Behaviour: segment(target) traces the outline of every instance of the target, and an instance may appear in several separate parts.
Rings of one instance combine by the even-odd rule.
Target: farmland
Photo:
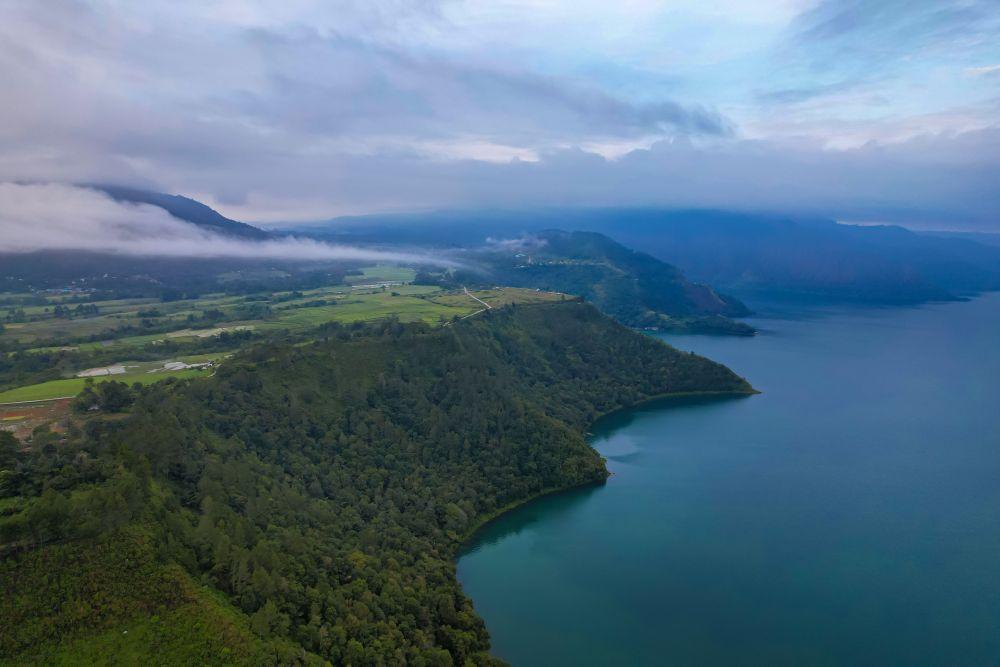
[[[83,390],[88,380],[97,383],[110,380],[124,382],[130,384],[137,382],[143,384],[149,384],[170,377],[186,378],[204,376],[206,371],[196,370],[183,370],[153,375],[147,374],[127,374],[94,378],[67,378],[10,390],[0,393],[0,404],[11,403],[19,403],[53,399],[73,396]]]
[[[364,284],[334,286],[299,292],[274,293],[266,297],[211,294],[199,298],[163,303],[148,299],[126,299],[92,302],[97,314],[87,317],[60,318],[53,315],[50,308],[38,306],[22,309],[26,321],[13,321],[9,310],[0,341],[42,350],[63,347],[90,350],[120,345],[137,346],[168,340],[191,340],[244,329],[261,332],[284,330],[298,331],[331,321],[346,323],[395,317],[404,322],[420,321],[435,324],[467,315],[479,309],[478,304],[460,291],[447,292],[438,287],[405,284],[376,286]],[[560,296],[534,290],[508,288],[475,292],[476,296],[494,305],[549,300]],[[0,306],[0,321],[4,312]]]
[[[69,377],[20,387],[0,392],[0,405],[11,403],[40,401],[73,396],[83,390],[87,382],[119,381],[129,384],[137,383],[147,384],[171,377],[184,378],[205,376],[211,372],[211,368],[196,368],[172,370],[165,369],[163,361],[149,362],[135,362],[125,361],[120,364],[127,372],[93,377]],[[191,355],[175,359],[188,364],[217,361],[223,355]]]
[[[434,326],[478,313],[483,306],[461,290],[445,291],[441,287],[409,284],[415,273],[409,268],[381,265],[362,268],[345,283],[307,290],[240,295],[212,293],[189,299],[166,301],[149,298],[86,301],[86,293],[46,294],[43,303],[21,306],[0,305],[0,344],[7,354],[56,354],[71,359],[56,375],[42,382],[0,386],[0,404],[56,399],[76,395],[88,381],[101,382],[111,380],[147,384],[168,377],[189,378],[207,375],[212,369],[163,369],[165,361],[217,362],[249,341],[289,335],[308,338],[310,330],[330,322],[346,324],[395,318],[402,322],[421,322]],[[562,295],[528,289],[496,288],[470,293],[492,306],[560,299]],[[88,378],[76,376],[87,368],[122,365],[125,372]],[[38,292],[30,295],[0,294],[0,304],[10,304],[27,295],[40,302]],[[209,345],[212,352],[202,352]]]

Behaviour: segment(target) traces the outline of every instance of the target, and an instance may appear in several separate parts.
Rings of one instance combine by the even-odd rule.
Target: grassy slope
[[[415,276],[416,272],[413,268],[390,265],[376,265],[361,268],[361,275],[349,275],[346,282],[353,283],[360,283],[390,281],[411,281]]]
[[[318,664],[322,661],[286,643],[263,641],[251,631],[247,618],[217,594],[195,583],[180,567],[156,562],[151,536],[137,527],[102,538],[52,545],[0,560],[0,628],[0,662],[23,665],[107,664],[112,655],[116,664],[276,664],[297,661]]]
[[[204,310],[217,309],[230,313],[244,303],[243,297],[228,297],[212,294],[196,300],[160,303],[142,299],[95,302],[101,310],[100,316],[69,319],[48,318],[26,323],[8,323],[0,338],[25,342],[63,340],[95,335],[115,336],[115,328],[130,324],[138,326],[142,318],[137,315],[141,311],[154,309],[163,314],[161,320],[173,327],[172,333],[138,333],[114,338],[113,345],[139,346],[167,338],[191,338],[214,329],[244,326],[257,330],[301,329],[329,321],[349,322],[374,320],[395,316],[404,322],[423,321],[431,324],[457,316],[461,317],[477,310],[478,304],[463,294],[450,298],[438,288],[418,285],[398,285],[387,289],[371,288],[353,288],[341,285],[305,291],[303,297],[271,305],[274,315],[264,320],[225,321],[214,324],[192,324],[185,319],[189,315],[199,316]],[[369,275],[356,277],[361,282],[412,278],[408,270],[391,267],[372,267]],[[74,343],[80,349],[98,349],[106,344],[99,342]],[[319,300],[331,301],[332,305],[301,307],[306,303]]]
[[[535,287],[578,295],[597,306],[604,313],[631,327],[651,327],[677,331],[753,335],[753,329],[748,325],[731,320],[727,316],[742,316],[750,313],[738,300],[721,296],[709,287],[688,281],[678,269],[643,253],[631,250],[600,234],[551,230],[537,234],[545,243],[519,252],[498,252],[491,258],[494,278],[505,284]]]
[[[0,392],[0,403],[11,403],[42,400],[73,396],[82,391],[87,380],[91,379],[96,383],[108,381],[117,381],[129,384],[135,383],[148,384],[171,377],[182,378],[203,377],[208,375],[209,371],[192,369],[177,371],[166,371],[154,373],[130,373],[108,376],[100,376],[92,378],[68,378],[31,385]]]

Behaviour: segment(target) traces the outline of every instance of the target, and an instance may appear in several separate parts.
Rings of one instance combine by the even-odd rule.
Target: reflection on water
[[[479,551],[510,537],[516,537],[524,531],[533,529],[539,521],[559,521],[561,516],[569,512],[578,510],[588,498],[604,489],[604,484],[595,484],[547,495],[529,502],[513,511],[499,517],[481,528],[473,537],[462,551],[462,557]]]
[[[693,395],[657,398],[641,404],[635,408],[628,410],[617,411],[595,421],[591,428],[591,442],[600,451],[599,443],[606,439],[606,434],[623,429],[642,416],[649,413],[660,413],[674,409],[689,409],[693,407],[749,398],[745,395]]]

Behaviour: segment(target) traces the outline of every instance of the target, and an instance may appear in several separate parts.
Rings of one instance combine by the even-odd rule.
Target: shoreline
[[[660,401],[666,402],[672,400],[690,398],[704,398],[747,397],[763,393],[748,384],[749,390],[711,390],[675,392],[654,395],[640,400],[627,406],[620,407],[601,414],[591,421],[584,435],[588,437],[589,444],[590,429],[603,420],[624,413],[636,410]]]
[[[612,475],[606,466],[606,459],[595,450],[604,465],[604,477],[581,483],[548,488],[507,504],[479,518],[460,538],[454,556],[455,562],[474,544],[476,536],[485,528],[508,513],[524,505],[544,497],[591,486],[603,486]],[[590,429],[603,420],[626,412],[636,410],[655,402],[676,399],[704,397],[732,398],[753,396],[762,393],[748,384],[749,389],[744,391],[735,390],[671,392],[647,397],[630,405],[617,408],[601,414],[591,421],[586,431],[582,434],[590,447],[594,449],[590,441]]]
[[[519,500],[507,504],[484,516],[478,521],[461,537],[454,557],[455,561],[473,545],[475,537],[486,527],[510,512],[524,505],[541,498],[569,491],[586,488],[592,486],[603,486],[611,475],[605,467],[605,474],[603,478],[570,485],[548,488]],[[603,463],[605,458],[601,457]]]

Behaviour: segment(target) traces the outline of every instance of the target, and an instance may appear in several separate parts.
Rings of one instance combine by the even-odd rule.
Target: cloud
[[[507,65],[457,60],[434,55],[414,55],[398,48],[340,36],[325,36],[310,30],[298,30],[292,33],[260,30],[246,36],[263,67],[264,85],[222,101],[227,117],[242,117],[259,124],[312,135],[361,137],[438,139],[482,133],[506,144],[543,145],[586,137],[610,137],[655,135],[671,132],[717,135],[729,132],[728,124],[717,112],[668,100],[634,103],[583,83],[540,75]]]
[[[528,209],[533,207],[626,206],[706,207],[811,214],[843,219],[906,222],[927,226],[995,228],[1000,215],[1000,131],[999,127],[956,135],[930,135],[890,144],[873,143],[847,150],[763,140],[724,141],[705,146],[683,141],[665,141],[613,160],[580,150],[566,150],[545,154],[538,162],[486,163],[472,162],[430,164],[416,159],[387,159],[377,155],[354,158],[335,188],[351,195],[340,203],[361,210],[378,210],[384,191],[392,192],[403,209],[431,209],[447,207]]]
[[[503,57],[465,57],[399,43],[402,37],[362,31],[361,26],[380,21],[397,3],[375,2],[386,11],[362,11],[356,3],[335,3],[346,15],[327,29],[313,25],[308,14],[298,14],[301,23],[269,22],[267,10],[254,3],[244,16],[233,8],[220,14],[242,16],[241,22],[218,22],[219,12],[207,13],[194,3],[152,4],[152,9],[112,2],[34,2],[13,0],[0,23],[0,84],[8,97],[21,103],[0,109],[0,145],[34,165],[49,155],[70,156],[136,170],[149,160],[166,167],[208,160],[207,166],[218,167],[245,160],[248,153],[355,152],[410,149],[416,144],[471,146],[490,143],[531,148],[550,147],[581,140],[679,133],[722,134],[730,131],[727,122],[715,111],[665,98],[638,101],[614,94],[586,79],[547,75]],[[420,15],[436,16],[433,5]]]
[[[907,210],[922,220],[952,209],[948,219],[997,220],[995,201],[979,184],[995,175],[994,144],[969,144],[970,130],[992,131],[1000,118],[998,77],[965,75],[968,69],[995,62],[999,8],[995,1],[811,0],[636,2],[492,0],[317,0],[196,2],[192,0],[10,0],[0,3],[0,89],[12,103],[0,106],[0,181],[115,183],[184,194],[220,207],[231,218],[270,222],[414,208],[578,203],[632,203],[829,208],[819,212]],[[935,175],[914,197],[897,184]],[[945,160],[929,153],[931,142],[950,156]],[[863,178],[843,166],[856,160]],[[905,154],[917,162],[887,162]]]
[[[881,0],[874,2],[867,0],[821,0],[812,7],[799,15],[792,25],[798,41],[805,44],[827,43],[882,54],[883,58],[904,56],[916,48],[933,49],[937,48],[960,49],[978,48],[978,38],[996,35],[998,20],[995,3],[991,0]],[[878,41],[870,41],[873,36],[882,36]]]
[[[973,76],[993,75],[1000,74],[1000,64],[986,65],[988,66],[970,67],[965,70],[966,74]]]
[[[824,98],[848,92],[858,86],[857,82],[851,81],[843,81],[830,84],[762,91],[757,94],[757,99],[765,103],[794,104],[820,98]]]
[[[489,251],[498,250],[506,252],[535,251],[548,245],[548,241],[535,235],[529,234],[524,234],[515,238],[500,238],[488,237],[486,240],[486,245],[484,249]]]
[[[44,250],[77,250],[120,255],[198,258],[234,258],[313,261],[345,260],[390,261],[449,264],[447,260],[414,253],[388,252],[290,237],[261,241],[248,241],[215,234],[171,216],[159,207],[118,202],[105,194],[89,188],[60,184],[34,184],[0,183],[0,253],[23,253]]]
[[[996,102],[1000,94],[993,82],[970,80],[983,62],[994,62],[997,54],[994,44],[1000,43],[1000,4],[991,0],[818,0],[790,22],[767,60],[767,75],[755,90],[758,103],[756,129],[772,137],[778,132],[790,137],[808,123],[813,136],[823,137],[827,145],[846,145],[854,141],[839,131],[849,124],[850,134],[880,140],[907,138],[939,129],[932,120],[949,117],[960,121],[946,130],[955,132],[992,126],[997,123]]]

